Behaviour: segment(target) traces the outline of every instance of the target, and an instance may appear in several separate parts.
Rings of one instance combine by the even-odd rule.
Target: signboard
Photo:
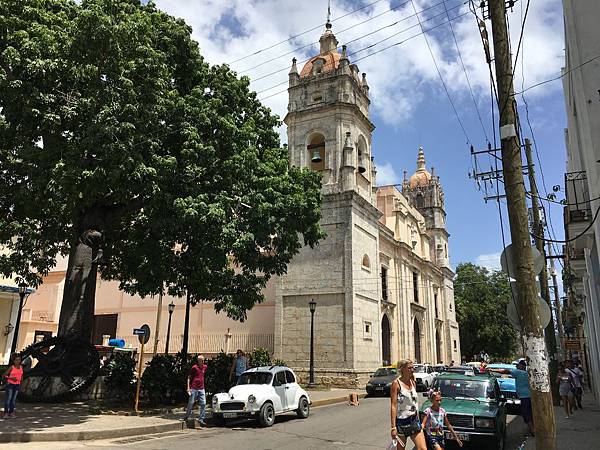
[[[145,344],[149,341],[150,337],[150,328],[146,323],[139,328],[135,328],[133,331],[133,334],[138,336],[139,342],[143,344]]]
[[[579,340],[565,340],[565,348],[566,350],[575,351],[580,351],[581,349],[581,344]]]

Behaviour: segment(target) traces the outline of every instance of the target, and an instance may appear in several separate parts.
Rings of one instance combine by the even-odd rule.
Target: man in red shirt
[[[205,424],[205,411],[206,401],[204,377],[208,366],[204,363],[204,356],[199,355],[193,359],[193,363],[187,381],[187,390],[189,395],[189,399],[185,417],[186,421],[191,415],[196,398],[199,402],[200,409],[199,416],[199,423],[204,426]]]

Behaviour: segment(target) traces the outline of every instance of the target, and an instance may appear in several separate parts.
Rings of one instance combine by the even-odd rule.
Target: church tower
[[[430,258],[440,267],[450,267],[448,249],[448,241],[449,235],[446,229],[446,216],[444,204],[444,194],[439,177],[434,175],[434,170],[432,166],[430,173],[426,168],[426,162],[423,148],[419,147],[417,162],[417,169],[413,175],[408,179],[406,179],[406,172],[402,185],[402,192],[412,205],[418,209],[425,219],[426,232],[429,236],[433,244],[430,249]]]
[[[310,319],[309,302],[316,301],[314,362],[316,379],[331,385],[359,385],[372,369],[381,363],[379,331],[381,302],[378,245],[380,212],[377,208],[375,184],[376,173],[371,150],[371,133],[375,129],[369,118],[369,88],[365,74],[360,74],[358,67],[349,60],[345,46],[338,52],[338,43],[329,20],[320,40],[319,54],[309,59],[300,70],[294,57],[289,75],[289,106],[284,122],[287,126],[289,161],[291,165],[319,172],[322,176],[322,217],[320,223],[327,235],[315,248],[304,247],[292,260],[286,273],[278,279],[275,295],[275,356],[284,360],[305,380],[308,375],[310,352]]]

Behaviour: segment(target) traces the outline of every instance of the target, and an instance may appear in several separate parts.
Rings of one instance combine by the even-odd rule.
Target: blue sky
[[[434,166],[444,186],[448,227],[451,234],[450,252],[453,265],[468,261],[496,267],[502,246],[498,209],[495,202],[484,203],[483,194],[468,176],[473,167],[468,143],[449,102],[420,29],[417,16],[421,21],[426,33],[440,71],[471,143],[476,148],[484,148],[487,144],[466,80],[444,8],[448,9],[461,54],[487,134],[491,140],[492,131],[489,74],[475,19],[461,0],[394,0],[334,1],[332,7],[333,30],[341,44],[347,43],[351,61],[361,58],[357,63],[361,71],[366,72],[371,89],[371,120],[376,125],[372,147],[378,169],[379,184],[401,182],[403,171],[414,172],[418,145],[424,146],[428,167]],[[279,117],[285,116],[287,97],[285,83],[293,55],[301,61],[319,52],[316,43],[323,29],[327,7],[327,0],[304,2],[285,0],[156,0],[157,6],[189,23],[204,55],[212,64],[231,63],[232,68],[254,80],[252,86]],[[515,90],[558,76],[564,60],[561,0],[531,0],[522,47],[516,67]],[[526,92],[530,120],[541,160],[546,187],[551,192],[554,185],[563,185],[565,161],[564,130],[566,122],[561,81],[555,81]],[[509,14],[513,52],[516,50],[525,4],[523,0]],[[549,208],[557,239],[563,237],[562,206],[554,204]],[[523,100],[518,96],[524,137],[532,137],[526,121]],[[480,170],[490,169],[489,158],[479,158]],[[535,160],[540,192],[544,192],[539,165]],[[386,46],[404,40],[403,44],[384,50]],[[315,27],[319,27],[288,41],[286,40]],[[491,39],[491,23],[485,22]],[[506,222],[506,204],[501,204]],[[506,223],[507,244],[511,240]],[[360,50],[385,39],[370,49]],[[357,12],[351,12],[365,5],[370,5]],[[281,42],[272,48],[256,52]]]

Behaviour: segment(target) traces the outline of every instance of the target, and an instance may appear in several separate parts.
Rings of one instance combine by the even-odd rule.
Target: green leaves
[[[468,357],[478,354],[483,351],[496,358],[511,358],[516,350],[517,340],[517,332],[508,321],[506,311],[507,304],[511,299],[511,292],[507,277],[503,272],[497,271],[489,272],[486,268],[467,263],[458,264],[454,283],[457,317],[460,327],[461,348]]]
[[[272,275],[284,273],[291,258],[303,244],[314,246],[321,237],[319,175],[288,166],[287,151],[281,148],[275,127],[280,123],[249,89],[249,79],[239,78],[226,66],[209,66],[202,58],[186,23],[160,12],[152,3],[144,5],[134,0],[85,0],[79,3],[69,0],[7,0],[0,2],[0,241],[11,253],[0,257],[0,272],[7,276],[16,273],[35,286],[54,264],[57,253],[67,254],[85,227],[102,231],[103,266],[101,276],[120,281],[122,289],[145,296],[158,293],[164,286],[178,296],[189,290],[194,301],[214,301],[216,309],[243,321],[247,310],[262,299],[261,290]]]

